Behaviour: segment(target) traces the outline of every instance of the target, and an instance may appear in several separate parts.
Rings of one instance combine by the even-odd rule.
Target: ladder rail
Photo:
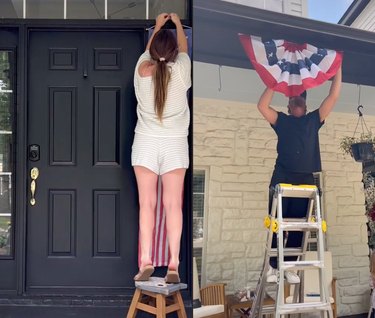
[[[273,190],[271,211],[269,215],[271,223],[277,221],[279,229],[276,233],[277,248],[272,248],[272,241],[273,233],[272,226],[269,227],[267,238],[266,250],[262,270],[257,284],[252,307],[250,313],[250,318],[261,318],[263,313],[271,313],[273,309],[275,313],[275,318],[280,318],[287,314],[300,314],[305,312],[320,311],[322,315],[328,314],[329,318],[333,317],[327,285],[325,280],[324,257],[324,239],[322,227],[322,217],[321,213],[319,191],[317,187],[313,185],[295,185],[280,183]],[[266,273],[269,267],[269,263],[270,257],[278,256],[277,287],[275,305],[269,305],[263,306],[263,301],[265,297]],[[319,277],[320,301],[311,303],[304,303],[304,270],[308,268],[316,268],[319,272]],[[283,198],[304,198],[308,200],[308,204],[305,218],[298,218],[295,220],[283,218],[282,204]],[[294,287],[293,304],[286,303],[284,292],[284,272],[293,269],[297,269],[301,282]],[[317,233],[317,260],[309,261],[304,260],[307,249],[311,232]],[[290,248],[286,247],[287,230],[302,232],[302,243],[300,248]],[[291,262],[284,261],[284,256],[298,256],[297,261]],[[311,221],[314,214],[315,221]]]

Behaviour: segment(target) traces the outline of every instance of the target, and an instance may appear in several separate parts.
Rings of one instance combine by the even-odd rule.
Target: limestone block
[[[206,265],[206,275],[208,280],[211,281],[216,281],[221,279],[222,277],[220,264],[210,263]]]
[[[338,226],[339,225],[345,225],[358,224],[360,225],[366,223],[367,220],[365,215],[358,215],[356,216],[339,216],[336,218]]]
[[[341,244],[345,245],[348,244],[352,244],[361,242],[361,237],[357,235],[342,235],[344,236],[340,236],[340,240]]]
[[[344,293],[343,292],[343,296],[355,296],[369,294],[370,290],[370,287],[365,285],[356,285],[358,286],[354,286],[346,287],[342,288]]]
[[[365,296],[360,303],[352,304],[350,304],[350,307],[353,314],[366,313],[368,312],[369,308],[369,303],[368,296]]]
[[[234,279],[234,273],[233,269],[229,269],[231,270],[223,270],[222,273],[222,277],[223,279],[232,280]]]
[[[208,242],[215,242],[221,239],[220,238],[220,237],[222,229],[222,219],[221,212],[220,210],[211,208],[209,212],[210,212],[208,220],[208,231],[209,235],[207,239]]]
[[[221,187],[222,183],[221,180],[217,181],[214,181],[210,179],[206,181],[210,182],[209,183],[208,192],[209,190],[209,197],[214,196],[221,191]]]
[[[245,219],[228,219],[223,222],[222,229],[225,230],[236,230],[240,231],[241,230],[245,230],[250,231],[259,227],[259,223],[261,223],[257,220]]]
[[[195,146],[199,146],[197,145],[203,146],[204,136],[204,134],[195,134],[193,137],[193,145]]]
[[[350,233],[350,235],[359,235],[360,230],[360,226],[357,224],[355,225],[338,225],[330,226],[329,229],[329,234],[333,236],[337,235],[341,235],[345,233]]]
[[[349,267],[353,268],[360,267],[365,267],[369,266],[369,264],[368,257],[362,257],[344,256],[340,256],[339,259],[339,267],[344,268]]]
[[[230,208],[241,208],[242,206],[242,200],[241,198],[229,197],[214,197],[209,200],[210,207],[220,207],[225,208],[223,207]]]
[[[199,153],[201,157],[208,157],[208,158],[212,157],[231,158],[233,157],[233,147],[231,146],[221,146],[207,145],[203,145],[203,146]],[[232,162],[233,161],[229,162],[232,163]]]
[[[337,156],[327,155],[323,156],[321,156],[323,161],[322,163],[322,167],[324,170],[325,171],[338,171],[342,173],[342,167],[337,161]]]
[[[367,244],[354,244],[352,245],[353,255],[356,256],[365,256],[369,255],[369,248]]]
[[[337,283],[337,285],[339,288],[349,286],[353,286],[358,284],[359,282],[359,274],[358,277],[354,278],[340,279]]]
[[[227,264],[230,262],[232,263],[233,260],[231,259],[230,255],[226,253],[218,254],[212,254],[210,253],[210,249],[208,246],[207,250],[206,259],[207,264],[210,263],[223,264]],[[229,268],[223,267],[223,269],[227,269]]]
[[[194,157],[194,164],[199,166],[200,165],[204,165],[208,166],[213,165],[218,165],[231,164],[232,162],[232,157],[226,156],[228,157],[220,156],[208,155],[208,156],[202,153],[199,154],[202,156],[198,156]]]
[[[222,241],[243,241],[243,236],[241,231],[223,231],[221,237]]]
[[[224,208],[223,211],[223,219],[234,218],[234,219],[242,217],[240,209],[228,209]]]
[[[370,278],[370,273],[369,268],[363,268],[359,270],[359,284],[364,284],[362,285],[369,284]]]
[[[248,272],[247,279],[248,281],[253,282],[252,287],[254,289],[256,288],[256,284],[258,281],[260,273],[259,271],[253,271],[249,270]]]
[[[215,138],[219,140],[222,138],[227,139],[233,140],[235,137],[235,131],[233,130],[226,129],[226,127],[219,127],[217,130],[207,131],[204,132],[204,134],[202,134],[204,138]],[[195,135],[195,132],[194,133]]]
[[[339,245],[337,246],[331,247],[330,250],[332,253],[332,257],[343,256],[348,255],[352,255],[352,252],[351,245],[347,245],[343,246],[344,245]]]
[[[246,286],[247,271],[246,262],[244,259],[236,259],[234,263],[234,277],[233,282],[234,280],[234,286],[236,286],[236,288],[242,288]]]
[[[357,172],[347,172],[346,174],[347,182],[355,182],[360,183],[360,182],[362,179],[362,173],[360,169],[359,168]],[[358,166],[360,166],[359,164]]]
[[[241,255],[244,255],[245,251],[246,248],[244,243],[242,242],[218,242],[210,244],[210,254],[221,254],[225,251],[230,252],[241,252],[240,256]]]
[[[238,182],[226,182],[222,184],[222,190],[225,191],[239,191],[248,192],[252,190],[252,183]],[[231,180],[233,179],[232,177]]]
[[[258,209],[240,209],[241,217],[242,218],[261,219],[263,223],[264,218],[268,213],[268,205],[266,205],[266,203],[262,201],[263,202],[263,206],[262,206]],[[265,227],[263,227],[258,230],[265,230]]]
[[[211,116],[209,121],[207,121],[207,131],[214,131],[220,129],[218,128],[223,128],[232,130],[236,130],[238,126],[237,120],[225,118],[213,117]]]
[[[258,178],[259,181],[259,175],[263,181],[265,181],[269,182],[270,178],[268,176],[269,172],[269,168],[265,167],[251,167],[251,171],[247,173],[242,173],[238,175],[238,182],[249,182],[253,183],[254,182],[254,178]],[[265,174],[266,178],[264,178],[264,176]]]
[[[263,258],[257,258],[253,259],[246,259],[247,268],[250,270],[254,271],[255,270],[261,270],[262,268],[263,262]]]
[[[242,198],[243,194],[242,192],[236,191],[238,192],[232,191],[220,191],[215,193],[216,196],[227,197],[238,197]]]
[[[210,168],[209,175],[210,181],[216,181],[221,182],[223,177],[222,168],[218,166],[211,166]]]
[[[214,147],[223,147],[233,149],[233,139],[231,138],[225,138],[221,137],[219,140],[217,137],[209,137],[205,136],[203,141],[203,145],[205,146]]]
[[[338,206],[337,211],[338,216],[345,216],[350,215],[348,216],[359,215],[363,216],[365,212],[365,208],[363,204],[363,203],[358,204],[352,203],[349,205],[344,205]]]
[[[252,161],[252,158],[266,158],[270,159],[275,157],[274,154],[267,149],[253,148],[249,148],[249,163],[253,162]]]
[[[222,262],[221,265],[223,270],[229,270],[234,268],[233,260],[228,261],[230,262]]]
[[[341,297],[341,303],[344,304],[354,304],[363,302],[363,296],[353,296],[347,297],[349,296],[345,296]]]
[[[330,187],[337,188],[337,185],[344,184],[346,184],[346,179],[343,175],[342,177],[332,177],[325,180],[325,185],[326,187]]]
[[[352,278],[357,280],[358,282],[359,272],[361,269],[356,270],[346,269],[338,269],[334,271],[334,276],[338,279],[336,280],[340,281],[344,279],[348,279]]]
[[[247,231],[243,233],[244,242],[252,243],[259,242],[265,242],[267,234],[267,232],[265,231]]]
[[[222,169],[223,173],[236,174],[241,175],[239,174],[247,173],[251,171],[251,167],[250,166],[236,165],[226,165],[222,167]]]
[[[251,201],[245,201],[244,199],[243,203],[243,207],[247,209],[260,209],[264,208],[264,201],[255,201],[249,200]]]
[[[249,258],[263,258],[264,256],[265,251],[264,248],[260,248],[260,246],[258,245],[248,245],[246,249],[246,257]]]
[[[250,191],[243,194],[243,199],[247,201],[250,200],[254,200],[263,202],[267,200],[268,200],[268,188],[267,191]]]

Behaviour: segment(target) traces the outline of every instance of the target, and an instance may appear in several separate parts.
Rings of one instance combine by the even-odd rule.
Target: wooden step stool
[[[135,282],[136,289],[132,299],[132,301],[127,314],[127,318],[135,318],[138,310],[144,311],[156,315],[157,318],[166,318],[166,315],[176,311],[178,315],[178,318],[185,318],[187,317],[180,290],[187,288],[187,285],[182,283],[178,284],[166,284],[163,278],[155,277],[151,277],[149,281],[143,282]]]

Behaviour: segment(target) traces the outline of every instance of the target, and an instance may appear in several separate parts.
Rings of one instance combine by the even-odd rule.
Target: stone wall
[[[200,98],[194,98],[194,167],[209,167],[208,190],[207,228],[206,239],[206,283],[215,282],[225,282],[227,293],[233,293],[236,289],[248,286],[255,288],[263,261],[266,232],[263,226],[263,220],[267,213],[268,197],[268,187],[276,156],[276,135],[257,110],[256,105],[246,103]],[[339,139],[345,135],[352,135],[356,124],[357,116],[353,114],[339,113],[333,112],[320,131],[320,140],[323,171],[324,197],[322,208],[325,212],[328,225],[327,240],[328,248],[333,254],[333,273],[337,280],[337,299],[339,315],[347,315],[367,312],[369,301],[369,266],[366,223],[362,177],[362,166],[350,157],[344,157],[338,148]],[[371,116],[365,120],[369,127],[375,126],[375,117]]]

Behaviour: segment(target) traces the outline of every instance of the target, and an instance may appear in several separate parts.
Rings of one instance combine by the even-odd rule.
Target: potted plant
[[[341,139],[339,148],[341,149],[344,154],[348,154],[352,156],[357,162],[364,162],[374,160],[374,149],[375,137],[373,137],[371,131],[366,134],[362,134],[358,137],[352,137],[346,136]]]
[[[371,132],[368,128],[364,120],[363,114],[360,109],[364,107],[360,104],[357,109],[359,115],[357,124],[354,133],[352,137],[346,136],[341,139],[339,147],[343,152],[345,154],[349,154],[358,162],[374,161],[374,149],[375,137],[373,137]],[[360,126],[362,130],[358,137],[355,138],[358,126]]]

